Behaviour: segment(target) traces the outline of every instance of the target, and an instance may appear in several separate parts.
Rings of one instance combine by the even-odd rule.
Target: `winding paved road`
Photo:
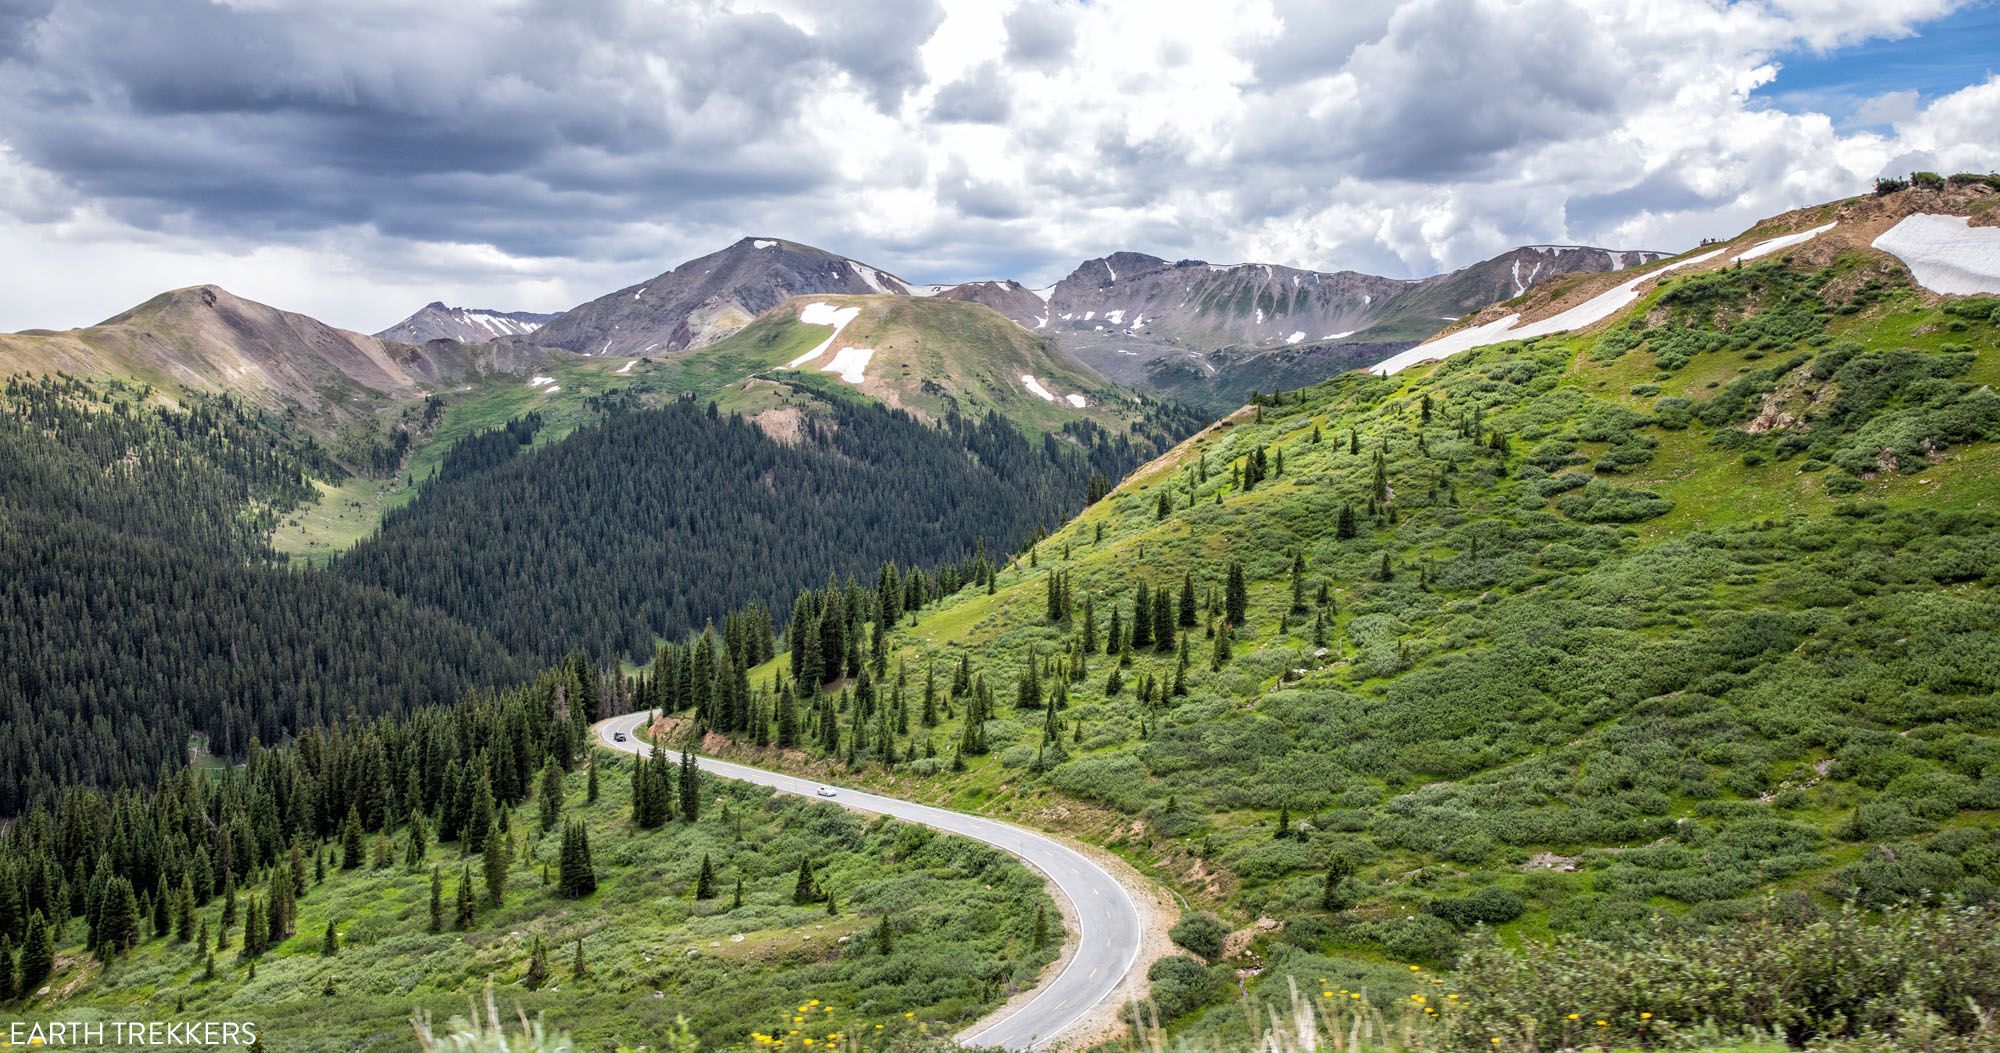
[[[958,1039],[968,1045],[1025,1050],[1047,1047],[1098,1004],[1111,997],[1139,958],[1141,923],[1137,907],[1123,887],[1092,860],[1052,839],[1013,824],[840,787],[830,787],[838,793],[831,801],[856,811],[883,814],[978,840],[1006,851],[1045,875],[1070,902],[1079,924],[1077,952],[1055,977],[1044,982],[1034,998],[999,1020]],[[823,783],[702,757],[700,770],[708,775],[766,786],[784,792],[815,798]],[[594,726],[599,746],[638,755],[650,755],[650,749],[635,733],[646,713],[607,718]],[[679,761],[676,751],[663,750],[672,760]]]

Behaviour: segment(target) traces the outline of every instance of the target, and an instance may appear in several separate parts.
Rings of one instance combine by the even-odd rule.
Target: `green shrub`
[[[1218,997],[1222,989],[1219,972],[1188,956],[1171,956],[1158,960],[1149,968],[1147,976],[1151,986],[1151,997],[1163,1022],[1174,1020]]]
[[[1215,915],[1208,912],[1195,912],[1185,916],[1170,929],[1169,934],[1173,942],[1193,954],[1211,961],[1217,959],[1222,953],[1224,942],[1230,931],[1228,925]]]

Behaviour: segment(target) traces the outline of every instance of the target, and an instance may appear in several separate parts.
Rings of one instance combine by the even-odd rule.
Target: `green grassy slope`
[[[685,1016],[706,1048],[747,1048],[752,1032],[814,1036],[953,1031],[1029,983],[1057,952],[1057,941],[1032,947],[1035,913],[1058,917],[1039,880],[1006,856],[977,843],[713,779],[701,822],[643,832],[630,825],[629,763],[601,753],[601,798],[586,804],[583,772],[567,779],[564,816],[587,822],[600,888],[586,901],[560,899],[554,884],[562,831],[540,832],[533,801],[511,818],[515,852],[502,908],[481,901],[474,929],[453,930],[454,894],[465,863],[482,891],[481,858],[462,856],[455,844],[433,845],[420,866],[405,866],[406,830],[394,835],[387,864],[342,871],[336,845],[325,878],[298,901],[295,935],[251,964],[241,959],[241,928],[205,977],[205,955],[193,944],[159,937],[103,964],[82,948],[83,922],[66,925],[50,995],[10,1004],[0,1020],[252,1020],[272,1047],[298,1051],[412,1049],[411,1013],[422,1008],[442,1022],[490,984],[503,1013],[517,1005],[592,1049],[643,1043]],[[812,859],[820,884],[834,892],[839,913],[791,902],[800,858]],[[435,863],[445,872],[445,932],[429,933],[429,869]],[[537,990],[523,983],[536,938],[548,948],[549,980]],[[715,869],[717,898],[697,901],[692,894],[704,854]],[[893,928],[891,951],[882,954],[874,933],[885,916]],[[335,956],[322,954],[327,922],[341,934]],[[582,940],[587,976],[574,975],[577,940]],[[199,912],[212,929],[221,907],[211,902]],[[810,1020],[791,1021],[810,999]],[[741,876],[743,905],[732,902]]]
[[[1983,899],[2000,888],[2000,512],[1999,316],[1993,298],[1938,300],[1885,257],[1836,241],[1831,248],[1670,279],[1624,314],[1586,333],[1489,348],[1385,379],[1354,373],[1229,417],[1135,475],[1001,576],[993,595],[965,594],[888,636],[916,680],[967,655],[1000,702],[985,731],[990,753],[949,761],[964,732],[955,716],[917,735],[893,770],[861,754],[862,777],[890,789],[1069,829],[1117,848],[1188,896],[1243,922],[1270,916],[1297,938],[1263,936],[1267,986],[1338,961],[1449,962],[1470,924],[1492,922],[1508,940],[1626,933],[1656,913],[1701,922],[1745,916],[1772,894],[1875,904],[1944,893]],[[1178,656],[1149,647],[1120,665],[1102,651],[1113,607],[1129,627],[1137,587],[1178,591],[1186,574],[1198,594],[1183,696],[1172,694]],[[1247,614],[1225,660],[1214,657],[1230,563],[1247,575]],[[1054,717],[1011,705],[1029,663],[1066,693]],[[1247,491],[1232,476],[1259,450],[1275,474]],[[1066,575],[1070,617],[1049,619],[1050,578]],[[1351,872],[1326,910],[1325,875],[1335,861]],[[1099,647],[1077,661],[1088,602]],[[1353,510],[1354,537],[1340,537],[1342,507]]]

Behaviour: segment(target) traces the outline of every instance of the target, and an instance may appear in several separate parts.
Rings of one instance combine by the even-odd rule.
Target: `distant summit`
[[[376,338],[404,343],[422,343],[437,339],[447,339],[470,343],[483,343],[502,336],[523,336],[536,331],[558,315],[554,313],[508,312],[479,308],[450,307],[439,301],[433,301],[395,325],[376,334]]]
[[[666,354],[711,344],[735,332],[788,297],[812,294],[912,294],[914,287],[897,276],[846,257],[784,239],[745,237],[720,251],[691,260],[663,274],[577,306],[545,325],[529,339],[538,344],[592,356]]]

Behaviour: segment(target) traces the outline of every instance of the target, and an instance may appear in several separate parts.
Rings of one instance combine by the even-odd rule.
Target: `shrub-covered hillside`
[[[149,793],[72,790],[54,810],[35,809],[0,834],[0,1021],[254,1020],[268,1049],[409,1050],[413,1010],[446,1018],[482,992],[572,1035],[583,1049],[650,1043],[684,1019],[705,1048],[750,1048],[759,1033],[834,1045],[861,1033],[904,1041],[949,1034],[1028,985],[1061,949],[1061,918],[1036,877],[998,850],[962,838],[715,778],[664,761],[641,763],[586,744],[598,697],[619,706],[623,678],[599,676],[578,658],[523,687],[365,724],[306,732],[292,747],[257,751],[241,769],[182,769]]]
[[[1674,276],[1596,331],[1482,349],[1388,378],[1355,373],[1242,410],[1148,467],[998,575],[993,591],[972,590],[886,634],[875,679],[937,696],[935,725],[884,735],[873,684],[785,685],[769,712],[798,708],[799,742],[896,791],[1069,828],[1109,843],[1240,925],[1264,915],[1287,926],[1269,954],[1337,952],[1448,964],[1473,926],[1498,926],[1508,938],[1626,934],[1657,913],[1690,925],[1749,916],[1771,895],[1878,905],[1950,895],[1985,900],[2000,886],[2000,505],[1999,301],[1925,295],[1885,256],[1851,249],[1819,263],[1797,255]],[[792,675],[783,656],[751,682]]]

